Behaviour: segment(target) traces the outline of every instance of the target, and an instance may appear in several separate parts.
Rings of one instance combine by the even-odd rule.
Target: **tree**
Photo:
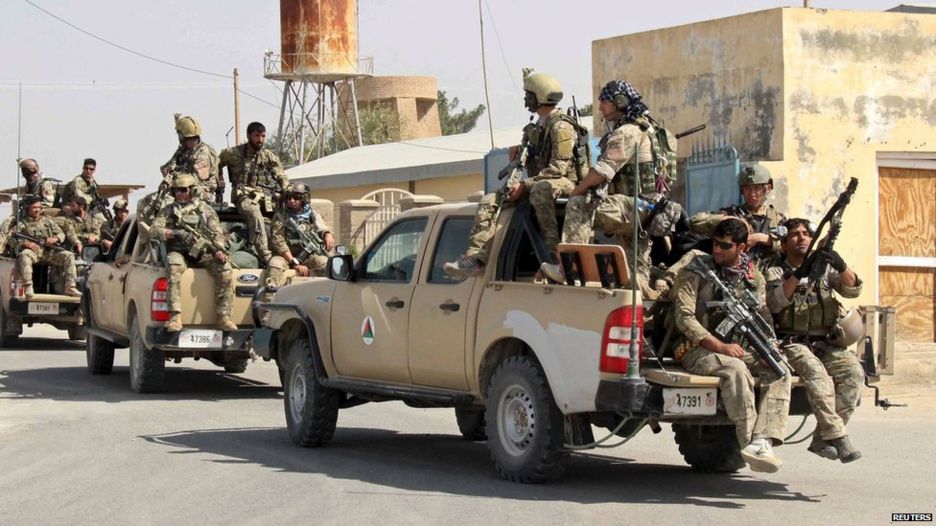
[[[473,109],[463,109],[456,113],[460,100],[456,97],[450,101],[445,92],[441,90],[437,92],[437,101],[439,118],[441,126],[442,135],[449,135],[465,133],[475,128],[478,120],[486,109],[484,105],[479,105]]]
[[[588,116],[592,116],[594,113],[593,104],[589,103],[584,105],[579,108],[579,115],[583,117]]]

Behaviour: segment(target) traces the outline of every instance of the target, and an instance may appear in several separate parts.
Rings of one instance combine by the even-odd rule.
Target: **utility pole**
[[[21,131],[22,109],[22,83],[20,80],[18,90],[18,111],[17,134],[17,156],[16,177],[14,186],[18,188],[20,184],[20,172],[19,164],[21,157]]]
[[[240,132],[241,134],[240,118],[239,73],[237,68],[234,68],[233,73],[234,99],[234,121],[235,141],[235,145],[239,145],[241,142]]]
[[[488,90],[488,84],[484,44],[484,30],[483,21],[482,0],[479,0],[478,5],[479,13],[480,31],[481,53],[484,88],[485,97],[487,108],[491,146],[493,150],[495,147],[492,113]]]

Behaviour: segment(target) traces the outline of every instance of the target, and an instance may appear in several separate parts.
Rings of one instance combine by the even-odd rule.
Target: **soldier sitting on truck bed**
[[[129,209],[127,200],[123,199],[117,199],[113,206],[113,217],[104,224],[101,228],[101,238],[105,250],[109,251],[112,243],[121,227],[129,215]]]
[[[249,240],[263,264],[268,265],[272,255],[269,246],[263,216],[263,211],[272,212],[280,196],[286,188],[288,181],[279,158],[271,149],[265,148],[266,130],[262,123],[252,121],[247,128],[247,143],[223,150],[220,155],[219,173],[226,166],[232,187],[232,202],[246,222]]]
[[[181,276],[189,266],[205,268],[215,279],[217,325],[224,330],[236,330],[237,326],[231,318],[233,298],[232,279],[232,268],[228,260],[226,241],[216,212],[196,195],[198,183],[193,175],[185,173],[174,176],[171,189],[176,201],[172,204],[162,209],[154,220],[149,233],[153,239],[165,241],[167,245],[168,281],[167,300],[170,317],[164,328],[168,331],[175,332],[182,330],[181,311]]]
[[[81,293],[76,285],[75,255],[60,245],[65,239],[65,234],[52,219],[42,215],[42,203],[40,197],[28,196],[23,199],[26,215],[14,226],[12,234],[21,233],[43,241],[42,243],[19,239],[13,241],[17,252],[16,265],[16,274],[23,283],[27,300],[34,295],[33,284],[33,265],[37,263],[47,263],[55,267],[64,279],[64,295],[79,297]]]
[[[166,179],[178,174],[189,174],[196,178],[199,198],[208,204],[216,198],[216,190],[224,185],[220,178],[218,166],[218,156],[214,149],[206,143],[201,141],[202,130],[198,122],[192,117],[175,114],[175,127],[180,145],[167,163],[160,167],[161,172]]]
[[[43,208],[53,207],[56,195],[56,190],[52,179],[45,178],[39,167],[38,162],[34,159],[23,159],[19,165],[26,182],[23,194],[39,197]]]
[[[98,217],[90,215],[88,211],[88,204],[83,196],[73,194],[64,205],[59,215],[54,219],[66,235],[66,248],[80,254],[84,245],[97,243],[101,243],[101,235],[100,231],[102,223]]]

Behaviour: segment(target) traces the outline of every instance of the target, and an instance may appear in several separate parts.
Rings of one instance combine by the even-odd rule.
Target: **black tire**
[[[148,349],[145,345],[136,316],[132,315],[129,333],[129,352],[131,389],[138,393],[150,393],[159,392],[164,389],[165,365],[165,354],[163,350],[153,349]]]
[[[105,375],[112,373],[115,349],[113,343],[109,341],[99,337],[87,334],[85,339],[86,343],[86,352],[87,366],[91,375]],[[86,299],[84,307],[85,323],[90,326],[94,325],[93,313],[90,305],[90,301],[86,295]]]
[[[245,358],[240,359],[236,359],[228,362],[224,364],[224,368],[225,372],[238,374],[246,371],[248,364],[249,359]]]
[[[302,447],[322,447],[330,441],[335,433],[341,396],[341,392],[321,386],[314,373],[313,362],[313,350],[307,338],[299,338],[291,343],[287,352],[285,368],[284,403],[288,433],[293,443]]]
[[[500,364],[490,381],[487,393],[486,424],[487,444],[496,468],[500,475],[509,481],[525,483],[539,483],[557,479],[565,472],[570,452],[563,450],[564,438],[564,419],[554,401],[545,376],[538,364],[527,356],[515,356],[507,359]]]
[[[482,441],[487,440],[485,413],[485,409],[456,407],[455,414],[459,430],[464,438],[471,441]]]
[[[76,341],[86,340],[87,336],[86,330],[83,325],[74,325],[67,327],[68,339]]]
[[[746,465],[740,454],[740,447],[737,440],[734,426],[714,426],[679,424],[672,425],[679,451],[687,463],[697,471],[707,473],[735,473]]]
[[[18,335],[6,333],[6,322],[7,324],[5,309],[0,305],[0,348],[6,348],[15,344],[18,339]]]

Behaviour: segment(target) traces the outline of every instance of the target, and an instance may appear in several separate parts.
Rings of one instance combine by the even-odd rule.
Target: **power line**
[[[485,5],[494,30],[497,43],[507,72],[513,86],[517,93],[520,94],[521,92],[512,73],[512,69],[507,60],[502,44],[493,14],[487,0],[484,0]]]
[[[228,79],[232,79],[232,76],[182,65],[148,55],[134,50],[109,40],[90,32],[47,10],[30,0],[23,0],[28,4],[60,22],[85,35],[111,46],[144,59],[150,60],[164,65],[188,71],[210,76]],[[247,96],[270,106],[278,108],[279,106],[263,99],[243,90],[237,90],[241,93]]]

